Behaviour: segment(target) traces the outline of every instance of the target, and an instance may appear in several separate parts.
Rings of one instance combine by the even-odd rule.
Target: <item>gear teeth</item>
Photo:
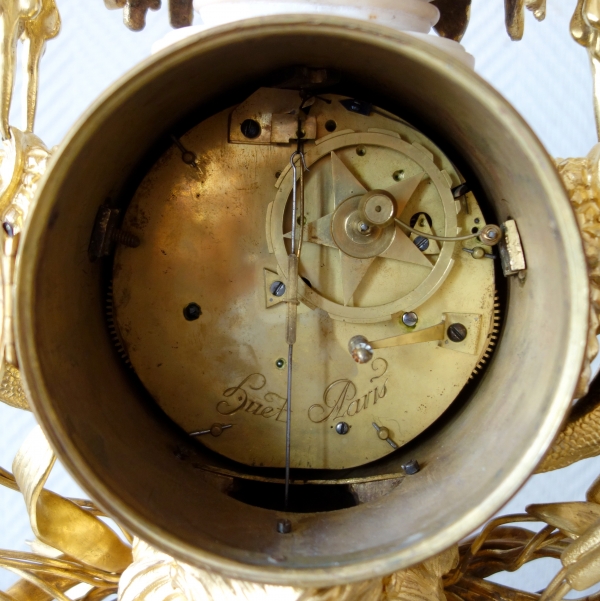
[[[483,368],[488,362],[492,355],[498,340],[500,330],[501,318],[501,307],[498,294],[495,292],[494,299],[494,307],[491,322],[491,328],[488,337],[488,342],[477,364],[469,378],[471,380],[480,373]]]
[[[111,340],[119,355],[126,365],[131,369],[133,369],[132,365],[119,331],[115,321],[114,312],[113,286],[111,280],[107,288],[105,311],[108,328]]]

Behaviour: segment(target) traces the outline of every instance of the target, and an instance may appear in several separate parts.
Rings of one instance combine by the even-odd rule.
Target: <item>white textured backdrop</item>
[[[591,83],[586,52],[572,41],[568,32],[570,18],[576,4],[575,0],[548,0],[548,18],[539,24],[528,14],[524,41],[511,43],[504,31],[503,0],[473,0],[472,21],[463,45],[476,57],[478,72],[487,79],[520,111],[553,156],[584,156],[596,141],[591,95]],[[58,0],[63,26],[59,38],[50,42],[42,65],[40,97],[36,132],[49,146],[58,144],[82,113],[103,90],[150,52],[151,44],[169,31],[166,10],[149,14],[147,27],[142,33],[131,33],[122,26],[120,11],[109,12],[104,8],[102,0]],[[586,488],[600,472],[600,458],[593,458],[556,473],[533,477],[501,513],[521,512],[528,503],[583,499]],[[32,537],[21,498],[17,493],[0,488],[0,548],[27,549],[25,541]],[[35,423],[31,414],[0,405],[0,465],[9,469],[17,449]],[[548,560],[531,564],[517,573],[503,576],[498,581],[531,591],[538,591],[546,585],[557,570],[557,561]],[[79,496],[83,494],[61,467],[57,466],[50,480],[50,487],[64,495]],[[5,588],[16,579],[9,572],[0,572],[0,590]],[[12,122],[18,125],[22,123],[18,100],[20,93],[18,88]]]

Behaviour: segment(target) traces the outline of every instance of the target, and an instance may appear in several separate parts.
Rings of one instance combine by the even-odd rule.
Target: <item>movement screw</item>
[[[284,295],[286,291],[286,287],[284,283],[280,281],[275,281],[271,284],[270,288],[270,292],[275,296],[280,297]]]
[[[111,233],[111,237],[114,242],[133,248],[138,247],[140,243],[140,239],[136,236],[132,234],[122,230],[114,229]]]
[[[462,324],[458,323],[454,323],[448,327],[447,333],[448,337],[451,341],[456,343],[464,341],[467,336],[467,328]]]
[[[345,422],[339,422],[336,426],[336,432],[341,435],[344,435],[348,433],[350,428],[348,424]]]
[[[414,312],[408,312],[403,314],[402,319],[403,324],[408,327],[412,327],[411,328],[416,326],[418,321],[418,317],[416,313]]]
[[[282,534],[286,534],[291,532],[292,528],[292,525],[290,520],[286,519],[280,519],[277,523],[277,531]]]
[[[284,359],[280,358],[276,361],[276,367],[279,369],[283,369],[286,363]]]
[[[422,236],[418,236],[414,239],[414,243],[422,252],[428,249],[430,244],[429,239]]]
[[[193,321],[199,319],[202,313],[200,306],[196,303],[192,302],[187,305],[183,310],[184,318],[188,321]]]
[[[261,127],[259,123],[255,120],[251,119],[245,119],[240,126],[242,134],[249,139],[254,139],[260,136],[261,132]]]
[[[405,174],[404,170],[398,170],[393,173],[393,176],[392,176],[395,181],[400,181],[404,179],[405,175]]]
[[[406,473],[406,474],[410,475],[414,475],[420,471],[420,466],[417,460],[410,460],[410,461],[403,465],[402,467]]]

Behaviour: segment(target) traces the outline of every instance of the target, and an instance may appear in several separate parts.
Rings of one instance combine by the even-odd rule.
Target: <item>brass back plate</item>
[[[286,168],[295,145],[230,144],[225,136],[231,111],[227,109],[189,131],[180,143],[197,157],[198,169],[182,162],[180,150],[174,145],[148,173],[135,195],[125,217],[124,228],[143,240],[138,248],[120,247],[115,257],[113,286],[115,319],[135,371],[164,411],[187,432],[206,431],[213,423],[232,426],[216,436],[205,434],[198,438],[204,445],[238,462],[254,466],[283,467],[285,462],[286,387],[287,383],[286,302],[272,306],[276,297],[265,284],[265,270],[287,284],[287,249],[284,233],[290,230],[291,169]],[[406,444],[436,420],[463,388],[486,346],[494,303],[494,264],[490,259],[476,260],[461,249],[478,244],[477,240],[442,245],[442,251],[417,263],[377,257],[367,268],[348,305],[344,305],[341,261],[354,262],[337,249],[306,240],[302,248],[298,331],[293,364],[291,466],[299,468],[339,469],[357,466],[390,454],[395,447],[378,437],[373,424],[387,428],[397,447]],[[397,186],[394,176],[401,169],[405,182],[423,175],[400,217],[406,221],[424,212],[431,217],[434,231],[448,236],[486,224],[472,193],[468,198],[468,213],[455,203],[449,188],[461,180],[450,162],[433,143],[410,127],[380,115],[362,116],[349,113],[333,95],[330,104],[318,99],[310,110],[324,136],[305,147],[307,160],[305,218],[308,225],[334,210],[331,152],[369,190]],[[448,339],[377,351],[372,363],[358,366],[348,352],[348,340],[360,333],[372,341],[440,324],[448,312],[476,314],[478,328],[469,326],[470,351],[466,353]],[[202,316],[187,322],[183,310],[191,301],[201,306]],[[406,328],[401,319],[403,312],[415,310],[420,318],[416,328]],[[418,259],[420,253],[402,230],[394,235],[403,237]],[[324,124],[333,121],[342,133],[330,135]],[[348,433],[340,436],[335,427],[342,421],[350,427]]]

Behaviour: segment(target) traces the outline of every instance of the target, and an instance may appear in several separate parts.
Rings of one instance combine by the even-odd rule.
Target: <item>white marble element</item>
[[[372,0],[368,5],[358,0],[194,0],[194,6],[199,16],[200,23],[170,32],[153,45],[153,52],[157,52],[177,41],[200,31],[224,24],[252,18],[286,14],[305,14],[343,16],[349,18],[378,24],[409,33],[441,49],[472,68],[474,64],[474,57],[465,50],[463,46],[455,41],[441,38],[431,32],[439,17],[439,10],[427,0]]]

